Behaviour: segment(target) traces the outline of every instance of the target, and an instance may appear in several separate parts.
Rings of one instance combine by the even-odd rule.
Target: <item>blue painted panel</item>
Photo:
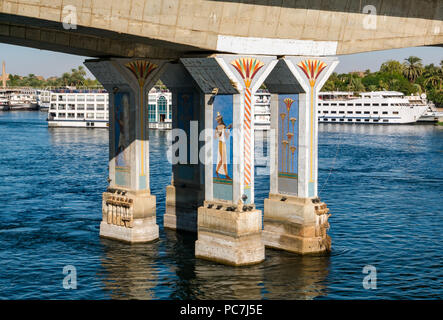
[[[278,188],[279,192],[283,193],[297,195],[298,167],[298,156],[299,116],[299,99],[298,94],[290,94],[288,95],[279,95],[278,108],[278,181],[279,179]]]
[[[214,184],[213,188],[214,192],[213,196],[215,199],[232,200],[233,196],[232,194],[233,160],[233,155],[232,148],[233,144],[232,131],[233,107],[233,95],[220,95],[215,97],[213,107],[213,113],[214,117],[213,122],[214,133],[213,152],[213,180]]]

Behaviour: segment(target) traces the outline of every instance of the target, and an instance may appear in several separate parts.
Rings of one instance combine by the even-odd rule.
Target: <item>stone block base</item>
[[[132,228],[121,226],[119,226],[102,221],[100,225],[100,236],[106,238],[132,243],[149,242],[153,241],[159,238],[159,228],[154,217],[143,219],[134,219]]]
[[[274,194],[270,194],[269,199],[265,199],[263,241],[266,247],[284,250],[300,254],[324,253],[331,251],[331,239],[326,233],[329,227],[328,218],[330,216],[329,211],[325,204],[314,199],[310,198],[300,198],[293,196]]]
[[[100,227],[100,236],[133,243],[138,242],[147,242],[155,240],[159,237],[159,229],[156,223],[156,197],[150,194],[149,190],[141,191],[136,191],[120,188],[108,188],[107,192],[103,193],[103,205],[102,203],[103,218]]]
[[[249,206],[248,211],[239,211],[238,206],[210,201],[205,201],[204,206],[198,209],[198,239],[195,245],[195,254],[197,258],[213,261],[229,265],[236,266],[250,265],[260,263],[265,259],[265,255],[261,232],[262,226],[261,210],[256,210],[253,206]]]
[[[169,229],[189,231],[192,232],[197,232],[197,208],[203,204],[204,195],[204,191],[197,187],[182,187],[170,185],[166,189],[166,210],[164,216],[164,227]]]

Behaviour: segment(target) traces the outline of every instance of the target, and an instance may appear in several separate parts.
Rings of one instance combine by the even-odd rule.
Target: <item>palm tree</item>
[[[421,61],[423,60],[420,58],[415,56],[411,56],[405,59],[403,73],[407,79],[411,82],[414,82],[418,76],[419,77],[423,72],[423,67]]]
[[[423,91],[421,86],[419,85],[421,84],[416,83],[412,84],[412,85],[416,91],[415,92],[419,94],[421,94]]]
[[[424,83],[427,87],[429,84],[432,88],[436,88],[438,87],[437,91],[441,91],[442,89],[442,79],[436,72],[425,79]]]

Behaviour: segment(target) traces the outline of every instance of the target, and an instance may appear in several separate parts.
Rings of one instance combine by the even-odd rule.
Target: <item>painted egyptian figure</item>
[[[229,141],[230,134],[229,130],[233,125],[226,126],[220,113],[217,112],[216,120],[218,124],[215,130],[215,138],[218,139],[218,152],[217,161],[216,174],[218,179],[220,174],[225,175],[227,179],[231,180],[228,174],[227,163],[226,141]]]

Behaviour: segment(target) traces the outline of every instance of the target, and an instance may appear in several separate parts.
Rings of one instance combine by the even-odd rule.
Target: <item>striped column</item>
[[[251,176],[253,168],[251,162],[251,140],[252,120],[251,91],[249,87],[246,87],[245,93],[244,116],[244,126],[243,124],[244,130],[244,183],[245,187],[251,185]]]

